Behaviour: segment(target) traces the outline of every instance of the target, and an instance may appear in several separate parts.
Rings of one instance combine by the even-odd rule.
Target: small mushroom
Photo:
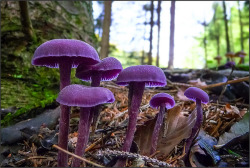
[[[83,155],[89,138],[89,133],[90,125],[89,120],[90,112],[90,108],[101,104],[108,103],[113,103],[115,99],[113,93],[109,90],[105,88],[101,87],[87,87],[82,85],[75,84],[67,86],[65,88],[61,90],[56,101],[66,106],[76,106],[80,107],[80,119],[78,129],[78,137],[75,152],[76,155],[81,156]],[[74,158],[73,160],[72,167],[79,167],[81,162],[81,160]]]
[[[188,153],[195,136],[200,128],[203,120],[203,114],[202,110],[201,103],[206,104],[209,102],[209,97],[207,93],[201,89],[196,87],[189,87],[184,93],[185,96],[190,99],[196,102],[197,117],[196,120],[194,127],[193,126],[192,131],[190,137],[186,140],[186,144],[185,149],[186,154]]]
[[[244,63],[243,62],[244,58],[247,54],[242,50],[240,51],[236,53],[235,52],[235,57],[240,57],[240,60],[238,64]]]
[[[232,61],[234,61],[235,53],[233,52],[228,52],[224,55]]]
[[[220,62],[222,58],[219,54],[218,56],[214,57],[215,61],[216,59],[219,67],[220,63]]]
[[[157,145],[158,138],[160,129],[163,122],[164,116],[165,111],[174,107],[175,103],[174,98],[168,94],[166,93],[158,93],[152,97],[150,101],[150,105],[152,108],[156,108],[160,107],[160,110],[158,114],[157,120],[155,124],[154,130],[152,135],[151,148],[150,154],[151,154],[155,153]]]
[[[235,66],[235,62],[231,61],[229,61],[224,65],[226,69],[227,68],[234,68]]]
[[[113,57],[109,57],[105,58],[100,62],[94,65],[90,66],[86,66],[85,64],[81,64],[77,67],[76,72],[76,77],[84,81],[88,81],[91,80],[91,85],[92,87],[96,87],[100,86],[100,82],[103,81],[109,81],[115,79],[123,69],[121,64],[120,61]],[[95,130],[96,129],[98,117],[100,113],[100,106],[98,106],[96,107],[91,108],[91,113],[93,116],[91,115],[90,118],[91,122],[93,118],[93,121],[92,134]]]
[[[115,79],[123,69],[121,64],[120,61],[115,58],[111,57],[106,57],[108,58],[105,58],[98,63],[94,65],[90,66],[86,66],[85,64],[81,64],[77,67],[76,72],[76,77],[84,81],[90,81],[91,79],[91,86],[96,87],[100,86],[100,81],[109,81]]]
[[[32,65],[45,66],[51,68],[59,68],[60,74],[60,91],[66,86],[70,85],[70,80],[71,68],[75,68],[77,66],[81,63],[88,65],[96,64],[96,63],[100,62],[98,54],[94,48],[88,44],[84,42],[79,40],[65,39],[55,39],[46,42],[40,45],[35,51],[32,61]],[[70,112],[70,108],[64,105],[60,105],[61,110],[59,126],[59,132],[58,145],[63,149],[67,150],[68,142],[69,122]],[[68,167],[68,155],[62,151],[58,151],[58,167]]]
[[[158,67],[151,65],[138,65],[136,66],[131,66],[123,70],[119,75],[117,79],[117,84],[120,85],[124,86],[129,85],[128,102],[128,107],[129,121],[127,129],[126,136],[122,149],[122,151],[128,152],[129,151],[133,141],[134,135],[136,128],[137,117],[139,112],[139,108],[141,103],[143,92],[145,87],[163,87],[167,84],[165,75],[163,71]],[[119,167],[123,167],[126,163],[126,159],[119,159],[115,165],[115,166]]]

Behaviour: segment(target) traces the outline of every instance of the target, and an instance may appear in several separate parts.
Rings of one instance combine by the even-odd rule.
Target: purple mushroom
[[[196,121],[191,133],[190,137],[186,140],[186,144],[185,149],[186,154],[188,153],[191,146],[192,142],[194,138],[201,126],[203,119],[203,114],[202,110],[201,103],[206,104],[209,102],[209,97],[207,93],[201,89],[196,87],[189,87],[184,93],[185,96],[190,99],[194,101],[196,101],[196,105],[197,115]]]
[[[173,108],[175,104],[174,98],[168,94],[166,93],[158,93],[152,97],[150,101],[150,105],[152,108],[156,108],[160,107],[160,110],[158,114],[157,120],[155,124],[154,130],[152,136],[151,147],[150,154],[151,154],[155,153],[157,145],[158,138],[160,129],[163,122],[165,110],[168,109],[166,110]]]
[[[104,58],[101,62],[91,66],[86,66],[85,64],[81,64],[77,67],[76,72],[76,77],[84,81],[90,81],[91,79],[91,85],[92,87],[96,87],[100,86],[100,82],[103,81],[109,81],[115,79],[118,75],[123,69],[121,64],[120,61],[115,58],[111,57],[106,57],[108,58]],[[93,128],[92,132],[94,133],[96,126],[97,120],[100,113],[100,106],[98,106],[96,107],[91,108],[91,112],[90,121],[91,122],[93,118]]]
[[[65,88],[61,90],[58,96],[57,101],[61,104],[62,104],[66,106],[79,106],[80,108],[80,119],[78,129],[78,138],[76,147],[75,152],[76,155],[81,156],[83,155],[88,141],[89,135],[89,131],[90,125],[89,120],[90,112],[90,108],[96,106],[100,104],[109,103],[113,103],[115,99],[113,93],[109,90],[105,88],[101,87],[87,87],[82,85],[74,84],[72,85],[66,86]],[[81,160],[74,158],[73,160],[72,167],[79,167],[81,163]]]
[[[51,68],[59,68],[60,72],[60,91],[66,86],[70,84],[70,80],[71,68],[75,68],[77,66],[81,63],[88,65],[97,64],[100,60],[98,54],[94,48],[88,44],[84,42],[79,40],[65,39],[55,39],[46,42],[40,45],[35,51],[32,61],[33,65],[41,66],[45,66]],[[70,109],[68,106],[60,105],[61,110],[59,126],[59,132],[58,145],[67,151],[68,140],[69,124],[70,113]],[[58,167],[68,167],[68,155],[60,151],[58,153]]]
[[[137,118],[139,111],[140,104],[142,99],[143,92],[145,87],[164,87],[166,84],[166,78],[163,71],[158,67],[151,65],[139,65],[135,66],[132,66],[125,69],[120,73],[117,79],[117,84],[120,85],[124,86],[129,85],[128,102],[128,107],[129,121],[127,130],[126,135],[122,149],[122,151],[128,152],[130,149],[133,140],[136,127]],[[123,167],[126,163],[126,159],[119,159],[115,166],[119,167]]]

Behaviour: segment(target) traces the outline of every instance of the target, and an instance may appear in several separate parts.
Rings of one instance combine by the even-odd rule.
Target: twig
[[[85,152],[89,151],[90,150],[94,147],[101,142],[103,142],[101,141],[107,138],[111,136],[110,135],[113,133],[111,131],[110,133],[101,138],[100,138],[92,144],[87,148],[86,147]]]
[[[238,79],[232,80],[231,80],[227,82],[223,82],[209,85],[203,86],[198,87],[202,89],[207,89],[220,86],[224,85],[229,84],[237,83],[245,81],[249,81],[249,76],[241,78]]]
[[[129,110],[126,110],[116,115],[112,121],[110,122],[109,126],[111,126],[115,121],[116,120],[124,116],[128,111]],[[149,106],[149,104],[147,104],[142,106],[141,105],[140,110],[142,110],[147,109]]]
[[[126,152],[122,151],[110,150],[108,149],[104,151],[99,151],[98,150],[97,157],[102,157],[106,155],[111,156],[119,157],[124,158],[129,158],[131,159],[140,158],[146,162],[148,162],[159,165],[160,166],[167,167],[171,167],[173,166],[165,162],[157,160],[157,159],[150,158],[146,156],[141,155],[134,153]]]
[[[83,161],[88,163],[97,167],[105,167],[103,166],[88,160],[82,157],[76,155],[68,151],[63,149],[60,147],[56,145],[53,145],[51,146],[63,152],[67,153],[67,154],[72,156]]]

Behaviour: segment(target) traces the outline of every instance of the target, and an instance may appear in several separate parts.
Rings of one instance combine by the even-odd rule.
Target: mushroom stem
[[[85,108],[81,107],[80,110],[80,119],[78,129],[78,133],[77,144],[75,150],[75,154],[81,157],[83,156],[84,152],[88,142],[89,136],[89,131],[90,123],[89,125],[90,108]],[[74,158],[73,160],[72,167],[80,167],[81,161],[80,159]]]
[[[99,87],[100,85],[101,78],[102,76],[101,72],[94,72],[91,77],[92,80],[91,85],[93,87]]]
[[[131,82],[129,85],[129,89],[132,89],[132,91],[129,91],[129,98],[133,97],[132,98],[132,100],[129,99],[129,105],[130,105],[128,109],[129,119],[129,121],[126,133],[126,137],[123,144],[122,151],[129,152],[131,147],[134,136],[135,130],[136,132],[136,127],[137,117],[139,113],[139,109],[141,102],[143,94],[144,89],[145,87],[145,83],[143,82]],[[124,167],[126,163],[126,159],[119,159],[115,165],[114,167]]]
[[[202,124],[203,116],[202,108],[201,105],[201,101],[200,99],[196,99],[196,103],[197,115],[195,124],[193,128],[192,129],[191,135],[190,136],[186,141],[185,151],[186,155],[188,153],[193,141],[195,136],[198,132],[197,132],[200,128]]]
[[[60,116],[59,127],[59,131],[58,146],[66,150],[68,150],[68,139],[69,129],[70,111],[70,107],[60,104],[61,111]],[[60,76],[60,90],[69,85],[71,85],[70,84],[71,64],[59,64]],[[68,167],[68,154],[65,153],[61,151],[58,151],[58,167]]]
[[[156,152],[156,150],[158,139],[159,134],[161,126],[163,122],[165,110],[166,108],[164,107],[166,107],[165,103],[162,103],[160,107],[160,110],[158,114],[157,120],[155,124],[154,130],[152,136],[151,145],[151,149],[150,154],[152,154]]]
[[[95,131],[97,126],[98,120],[97,122],[98,118],[99,114],[100,114],[100,110],[101,106],[99,105],[91,108],[91,113],[92,115],[90,117],[91,122],[93,119],[92,128],[92,133],[93,135]],[[91,86],[94,87],[99,87],[100,85],[101,78],[102,76],[101,72],[94,72],[91,77],[92,79]]]

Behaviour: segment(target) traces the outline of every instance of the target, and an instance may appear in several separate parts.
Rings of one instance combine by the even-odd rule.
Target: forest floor
[[[104,82],[100,85],[109,89],[113,92],[116,99],[114,103],[103,106],[100,116],[100,120],[95,133],[91,132],[87,148],[85,151],[85,159],[91,161],[82,163],[82,166],[92,167],[93,163],[109,167],[113,166],[118,158],[129,158],[126,167],[152,167],[159,166],[182,167],[186,166],[199,167],[204,166],[209,167],[214,166],[233,167],[231,166],[249,167],[249,104],[246,104],[242,98],[238,98],[228,102],[222,97],[222,101],[218,101],[220,94],[214,94],[210,91],[205,89],[208,93],[211,100],[208,104],[202,105],[204,117],[202,127],[193,145],[189,154],[188,161],[184,163],[184,152],[185,140],[189,135],[196,118],[195,109],[195,103],[187,99],[183,94],[185,90],[192,85],[197,87],[206,86],[206,83],[202,82],[198,79],[192,79],[187,84],[181,83],[175,83],[168,80],[168,87],[160,88],[146,88],[144,92],[137,123],[137,129],[130,153],[119,152],[123,143],[123,139],[126,133],[126,128],[128,121],[128,88],[116,85],[114,82]],[[39,167],[43,166],[50,167],[57,167],[57,150],[55,145],[57,142],[57,131],[58,125],[49,129],[44,123],[38,131],[28,136],[23,140],[15,145],[19,146],[15,150],[8,146],[2,147],[1,156],[2,160],[1,167]],[[161,129],[156,153],[149,155],[151,136],[156,120],[158,109],[154,109],[149,106],[149,102],[153,95],[164,92],[173,96],[176,102],[176,106],[168,111],[168,115],[165,116],[164,123]],[[69,152],[73,153],[75,147],[77,142],[77,133],[79,117],[79,107],[72,108],[70,125],[69,144]],[[69,155],[69,166],[73,157]]]

